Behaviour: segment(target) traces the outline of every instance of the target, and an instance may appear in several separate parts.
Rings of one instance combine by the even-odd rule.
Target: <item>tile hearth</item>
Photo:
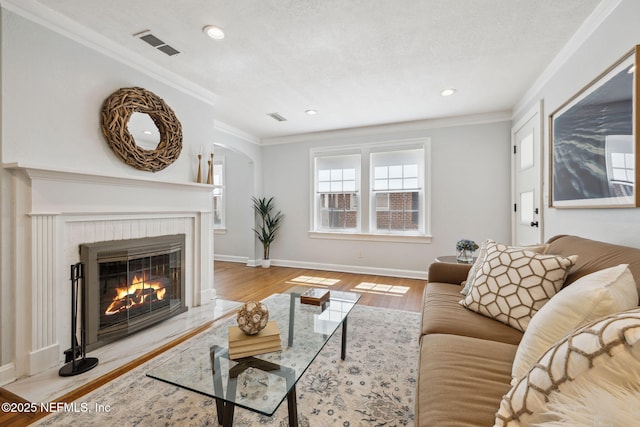
[[[20,379],[3,387],[9,391],[31,402],[38,403],[52,402],[61,396],[102,376],[132,361],[206,323],[224,316],[240,306],[240,302],[217,299],[197,307],[192,307],[186,312],[115,342],[103,346],[87,354],[88,357],[96,357],[100,360],[98,366],[92,370],[76,376],[68,377],[62,377],[57,374],[61,365],[29,377]],[[66,348],[71,346],[67,343],[62,347]]]

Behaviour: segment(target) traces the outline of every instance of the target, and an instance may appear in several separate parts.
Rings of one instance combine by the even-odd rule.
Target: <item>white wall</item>
[[[544,113],[547,117],[556,109],[640,42],[640,26],[637,21],[640,14],[640,3],[636,0],[622,0],[619,4],[572,53],[555,59],[560,66],[550,74],[544,74],[539,81],[540,89],[531,91],[519,104],[519,108],[515,111],[514,122],[520,119],[532,105],[540,99],[544,101]],[[545,205],[543,222],[545,239],[557,234],[574,234],[589,238],[633,246],[640,247],[640,209],[635,208],[595,209],[566,209],[548,208],[549,180],[549,139],[548,120],[544,120],[547,128],[543,130],[545,152],[544,185]],[[606,4],[615,4],[615,2],[602,2]]]
[[[286,142],[265,146],[263,150],[263,188],[265,196],[274,196],[278,207],[285,215],[281,234],[272,247],[271,256],[276,264],[379,273],[390,273],[415,277],[425,277],[428,266],[436,256],[455,253],[455,242],[463,237],[480,241],[489,237],[505,242],[510,240],[510,121],[503,120],[480,124],[466,124],[453,120],[435,123],[424,122],[421,126],[388,126],[287,138]],[[309,150],[315,147],[348,144],[376,143],[428,136],[431,141],[431,218],[432,243],[401,243],[318,239],[309,237],[311,184]]]
[[[196,173],[196,155],[201,146],[210,146],[219,132],[214,131],[213,104],[173,82],[132,66],[28,20],[6,9],[1,9],[2,121],[0,153],[3,164],[19,163],[20,168],[1,169],[0,229],[2,241],[0,264],[1,319],[0,384],[13,375],[20,376],[50,365],[69,343],[66,335],[53,331],[48,342],[39,346],[30,335],[30,325],[37,326],[36,320],[23,320],[25,309],[15,302],[28,304],[31,298],[36,298],[35,287],[41,285],[32,275],[40,266],[29,264],[38,250],[31,202],[38,199],[40,187],[32,187],[23,176],[24,167],[46,170],[67,170],[81,173],[73,175],[83,182],[91,182],[104,176],[107,183],[118,182],[111,187],[104,186],[83,201],[82,215],[100,214],[104,217],[115,212],[122,217],[138,217],[145,211],[170,217],[190,210],[197,220],[193,250],[202,266],[202,271],[195,271],[191,281],[202,285],[204,295],[213,295],[213,248],[210,218],[210,189],[192,184]],[[103,100],[120,87],[139,86],[155,93],[171,107],[182,124],[183,148],[180,157],[166,169],[155,173],[140,171],[125,164],[109,148],[100,132],[100,113]],[[125,206],[123,195],[137,191],[142,202],[149,196],[148,184],[160,185],[158,181],[185,187],[182,198],[169,196],[162,204],[156,197],[148,204],[141,202],[134,206]],[[57,286],[68,288],[68,279],[63,273],[70,263],[79,261],[55,254],[56,265],[47,279]],[[77,210],[62,208],[37,214],[49,216],[59,242],[68,241],[63,225],[66,210],[78,216]],[[52,189],[43,194],[62,203],[69,194],[51,180]],[[68,311],[61,303],[55,319],[68,325]],[[38,366],[25,362],[26,354],[41,361]],[[194,304],[199,304],[201,295],[193,295]],[[100,201],[91,208],[88,203],[96,200]],[[28,200],[22,204],[15,201]]]

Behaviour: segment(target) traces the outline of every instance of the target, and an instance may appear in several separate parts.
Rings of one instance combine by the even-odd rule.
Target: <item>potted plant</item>
[[[254,210],[259,219],[258,227],[253,229],[263,246],[263,254],[262,267],[267,269],[270,265],[270,246],[273,242],[279,229],[284,216],[281,211],[274,213],[274,198],[260,198],[252,197],[253,205]]]

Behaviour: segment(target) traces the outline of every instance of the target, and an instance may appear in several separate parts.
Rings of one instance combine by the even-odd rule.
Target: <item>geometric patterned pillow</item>
[[[502,250],[509,249],[525,249],[532,252],[544,254],[548,249],[549,245],[547,244],[533,245],[521,247],[514,247],[498,244],[493,240],[487,239],[480,246],[478,257],[470,269],[466,280],[462,282],[463,288],[460,293],[467,296],[474,284],[476,275],[485,261],[487,254],[487,248],[490,243],[495,244],[497,248],[501,248]]]
[[[571,389],[574,381],[589,372],[595,367],[599,369],[611,365],[613,360],[624,360],[627,370],[640,370],[640,307],[597,320],[569,334],[549,349],[511,389],[503,398],[496,416],[495,426],[516,426],[530,423],[533,414],[538,414],[547,410],[546,405],[552,393],[562,393]],[[628,375],[624,372],[615,372],[609,375]]]
[[[520,248],[509,248],[494,242],[487,245],[487,253],[485,261],[477,273],[472,287],[468,295],[460,303],[469,309],[507,324],[523,332],[525,331],[531,318],[547,301],[561,289],[567,274],[576,261],[576,256],[566,257],[539,254]]]

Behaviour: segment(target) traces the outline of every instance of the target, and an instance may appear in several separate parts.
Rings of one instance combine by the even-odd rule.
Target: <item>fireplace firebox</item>
[[[186,311],[184,270],[185,258],[185,234],[80,244],[81,261],[85,264],[85,309],[87,352],[133,333],[166,319]]]

